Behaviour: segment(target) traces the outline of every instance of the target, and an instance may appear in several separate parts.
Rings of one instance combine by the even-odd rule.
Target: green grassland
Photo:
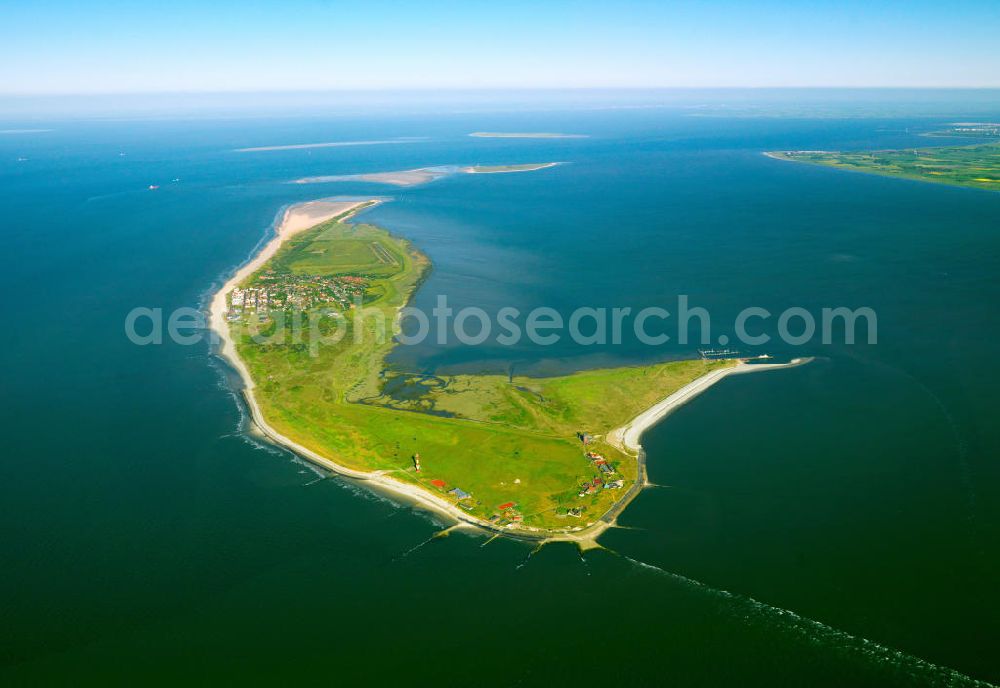
[[[311,327],[325,337],[334,333],[336,318],[307,313],[298,324],[275,318],[264,324],[235,322],[231,326],[238,349],[256,384],[255,396],[266,419],[279,433],[350,468],[383,471],[454,501],[446,491],[457,486],[473,497],[458,504],[474,516],[489,519],[503,502],[515,502],[525,528],[564,529],[588,525],[608,510],[637,478],[637,460],[605,444],[601,435],[625,422],[666,395],[712,369],[732,362],[682,361],[649,366],[596,370],[549,378],[462,375],[443,377],[415,376],[387,369],[383,360],[394,342],[374,339],[379,318],[391,323],[430,266],[427,258],[407,242],[371,225],[341,223],[335,219],[303,233],[286,243],[244,286],[252,284],[262,272],[370,277],[363,317],[356,322],[354,309],[343,313],[346,335],[339,341],[311,347],[307,335]],[[581,484],[601,474],[584,454],[588,448],[602,453],[616,469],[625,487],[580,497]],[[596,437],[586,450],[575,434],[584,431]],[[420,452],[422,471],[414,471],[412,456]],[[581,517],[566,516],[567,510],[580,508]],[[433,485],[432,479],[446,482],[444,489]]]
[[[769,154],[777,158],[863,172],[981,189],[1000,190],[1000,144],[991,143],[967,146],[940,147],[862,152],[792,151]]]
[[[364,401],[398,409],[416,411],[503,425],[556,436],[572,436],[580,430],[597,433],[618,427],[665,396],[664,390],[676,389],[711,370],[730,363],[687,360],[637,367],[591,370],[563,376],[539,378],[498,375],[415,376],[402,373],[387,373],[380,396]]]
[[[394,276],[406,260],[403,249],[377,228],[364,224],[329,223],[313,237],[314,230],[293,238],[283,246],[281,260],[272,261],[274,270],[284,270],[303,275],[360,275],[385,278]]]

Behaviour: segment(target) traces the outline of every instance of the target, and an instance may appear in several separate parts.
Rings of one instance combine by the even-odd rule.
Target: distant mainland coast
[[[996,124],[986,124],[954,126],[955,132],[935,135],[974,137],[992,141],[970,145],[858,151],[796,150],[763,152],[769,158],[875,175],[1000,192],[1000,143],[994,142],[1000,130]]]

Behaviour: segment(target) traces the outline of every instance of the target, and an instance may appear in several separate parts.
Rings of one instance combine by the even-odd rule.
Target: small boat
[[[148,190],[155,190],[160,188],[159,185],[152,185],[152,184],[148,186]]]

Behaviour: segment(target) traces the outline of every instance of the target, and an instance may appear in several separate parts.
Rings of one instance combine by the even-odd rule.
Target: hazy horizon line
[[[679,85],[639,86],[502,86],[478,87],[454,86],[426,86],[418,87],[396,86],[309,88],[289,88],[273,87],[254,89],[182,89],[107,91],[0,91],[0,97],[58,97],[81,96],[206,95],[324,94],[343,93],[371,94],[384,93],[499,93],[608,92],[701,91],[947,91],[1000,91],[1000,84],[990,85],[783,85],[709,85],[701,86]]]

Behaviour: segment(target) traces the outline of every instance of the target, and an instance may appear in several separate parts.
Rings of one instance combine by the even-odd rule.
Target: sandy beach
[[[655,425],[670,413],[730,375],[761,372],[798,366],[810,362],[811,358],[798,358],[786,363],[756,363],[752,364],[741,361],[732,367],[715,370],[691,382],[637,416],[627,424],[608,433],[606,441],[627,453],[636,454],[641,450],[640,440],[644,432]]]
[[[332,182],[357,181],[386,184],[403,187],[412,186],[429,182],[453,173],[449,169],[439,168],[415,168],[417,169],[347,175],[334,175],[307,177],[296,179],[291,183],[300,184],[327,183]]]

